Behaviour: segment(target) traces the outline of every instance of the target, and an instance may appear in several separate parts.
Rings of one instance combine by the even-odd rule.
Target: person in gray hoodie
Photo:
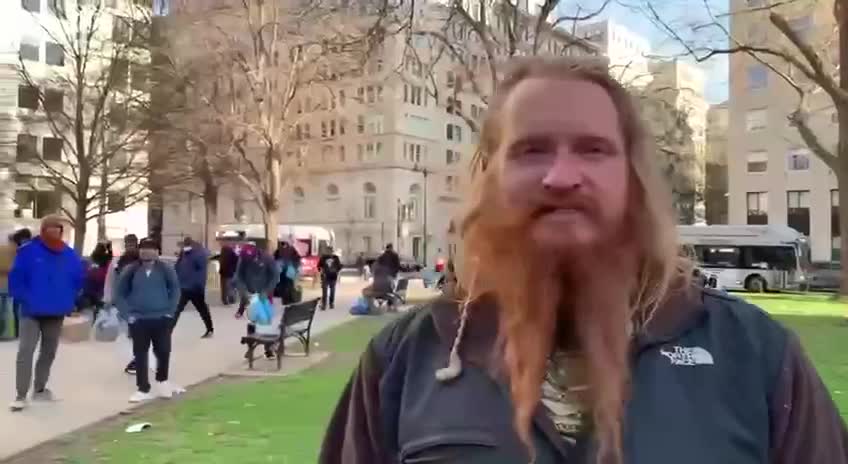
[[[167,398],[185,390],[168,382],[172,330],[175,323],[175,315],[180,297],[180,284],[175,271],[170,265],[159,260],[158,247],[154,240],[144,239],[139,244],[139,261],[128,266],[121,272],[115,291],[115,304],[122,318],[128,321],[136,367],[136,380],[138,391],[131,396],[130,402],[136,403],[149,400],[157,396]],[[151,346],[157,361],[156,377],[157,387],[156,395],[151,392],[148,369],[148,352]]]

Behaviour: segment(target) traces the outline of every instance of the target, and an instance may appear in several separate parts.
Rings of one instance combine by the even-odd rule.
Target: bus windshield
[[[694,252],[696,261],[705,267],[722,268],[753,269],[792,271],[796,270],[799,265],[795,247],[791,246],[728,246],[694,245],[692,248]]]

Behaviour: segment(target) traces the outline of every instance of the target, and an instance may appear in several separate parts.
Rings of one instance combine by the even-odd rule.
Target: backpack
[[[132,263],[133,267],[129,270],[127,291],[128,295],[132,293],[134,280],[137,274],[141,267],[140,263]],[[155,260],[153,266],[156,271],[166,272],[165,264],[159,260]],[[172,290],[170,281],[166,278],[166,284],[168,287],[168,291]]]

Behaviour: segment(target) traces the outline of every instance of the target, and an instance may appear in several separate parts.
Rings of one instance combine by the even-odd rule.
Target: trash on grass
[[[144,422],[145,423],[139,423],[133,424],[127,427],[125,431],[127,432],[125,433],[138,433],[143,431],[153,426],[151,425],[153,424]]]

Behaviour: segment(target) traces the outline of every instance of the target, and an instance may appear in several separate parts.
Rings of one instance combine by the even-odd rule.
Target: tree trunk
[[[205,213],[204,218],[205,222],[204,233],[204,243],[207,249],[212,249],[215,244],[218,225],[218,188],[214,185],[207,184],[204,189],[204,203]]]
[[[97,237],[98,243],[107,240],[106,225],[106,216],[108,204],[108,193],[106,188],[108,183],[107,171],[104,165],[101,171],[100,180],[99,192],[98,196],[99,198],[97,222]]]
[[[840,243],[841,247],[840,257],[841,271],[841,277],[840,294],[844,297],[848,295],[848,184],[848,144],[848,106],[837,104],[837,112],[839,124],[837,168],[836,172],[839,202]],[[836,1],[834,11],[838,26],[840,75],[839,82],[841,89],[848,89],[848,8],[842,1]]]
[[[279,155],[273,147],[269,147],[266,153],[266,163],[269,173],[267,188],[264,193],[263,204],[263,218],[266,236],[268,242],[267,247],[270,254],[277,248],[281,189],[282,179],[282,163]]]
[[[85,242],[85,237],[87,230],[86,212],[87,208],[87,204],[84,202],[78,202],[75,206],[75,216],[73,219],[73,229],[74,233],[73,248],[79,254],[83,254]]]
[[[266,249],[268,253],[272,253],[277,249],[278,235],[278,211],[275,209],[263,208],[263,221],[265,236],[267,239]]]

